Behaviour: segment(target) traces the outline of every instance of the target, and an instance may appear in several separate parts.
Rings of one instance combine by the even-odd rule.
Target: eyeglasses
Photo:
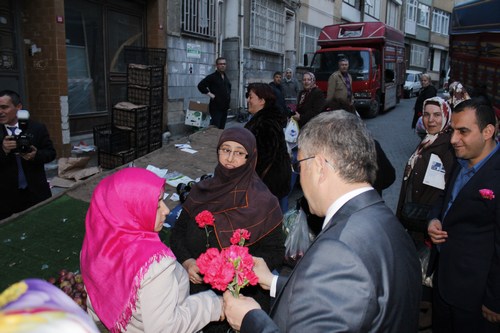
[[[300,174],[301,169],[300,167],[300,163],[307,160],[314,158],[315,158],[315,156],[311,156],[297,161],[297,162],[291,164],[292,171],[298,174]],[[327,164],[334,169],[335,169],[333,165],[327,160],[325,159],[326,164]]]
[[[297,162],[291,164],[292,171],[299,174],[300,172],[300,163],[307,160],[314,158],[316,156],[311,156],[297,161]]]
[[[229,149],[225,148],[220,148],[219,150],[218,148],[219,155],[222,155],[226,157],[227,158],[229,158],[231,155],[232,154],[234,158],[239,159],[246,159],[248,158],[248,154],[244,152],[240,151],[233,151]]]

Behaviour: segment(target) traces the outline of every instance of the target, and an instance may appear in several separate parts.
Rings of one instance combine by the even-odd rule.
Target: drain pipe
[[[244,0],[239,0],[240,7],[239,14],[240,25],[239,42],[239,77],[238,81],[239,91],[239,105],[238,110],[239,112],[244,111],[245,106],[244,93],[244,88],[245,90],[243,77],[244,71],[244,62],[243,58],[244,54],[243,50],[244,44]]]

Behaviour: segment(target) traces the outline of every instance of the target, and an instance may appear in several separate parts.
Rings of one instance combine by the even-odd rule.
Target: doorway
[[[126,74],[127,68],[124,58],[124,46],[144,46],[146,39],[146,1],[129,1],[107,0],[98,1],[86,0],[65,0],[65,18],[67,65],[68,71],[68,98],[70,131],[72,136],[90,133],[95,125],[109,122],[110,111],[115,104],[126,99]]]

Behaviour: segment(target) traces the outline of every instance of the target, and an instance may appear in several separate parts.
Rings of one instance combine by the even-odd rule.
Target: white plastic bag
[[[284,131],[285,135],[285,140],[290,143],[294,143],[297,141],[299,133],[299,127],[297,122],[294,118],[290,118]]]

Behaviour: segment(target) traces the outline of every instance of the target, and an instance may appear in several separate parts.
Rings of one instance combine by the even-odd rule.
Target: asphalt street
[[[378,140],[383,149],[396,171],[396,180],[389,188],[383,191],[383,197],[389,207],[395,212],[397,205],[404,169],[409,157],[414,151],[420,140],[411,127],[411,123],[413,115],[413,108],[416,97],[409,99],[402,99],[400,103],[393,109],[372,119],[365,120],[367,126],[373,134],[374,138]]]

